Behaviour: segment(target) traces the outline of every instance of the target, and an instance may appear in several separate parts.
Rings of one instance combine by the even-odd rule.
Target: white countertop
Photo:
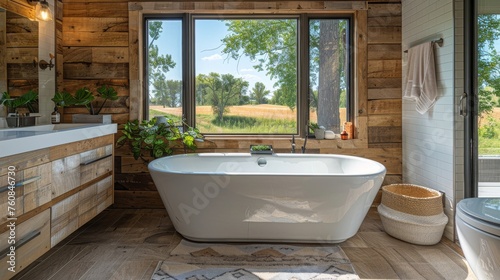
[[[64,144],[98,137],[116,133],[117,131],[117,124],[107,124],[67,123],[69,124],[43,125],[6,129],[0,129],[0,158],[8,156],[36,150]]]

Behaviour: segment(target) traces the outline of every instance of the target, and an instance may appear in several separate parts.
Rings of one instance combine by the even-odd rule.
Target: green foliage
[[[268,151],[272,150],[272,146],[268,145],[252,145],[251,148],[252,151]]]
[[[256,82],[253,89],[252,90],[251,95],[250,97],[258,104],[267,104],[268,102],[268,100],[266,96],[270,94],[270,91],[266,89],[264,84],[260,82]]]
[[[478,149],[479,155],[500,155],[500,121],[490,116],[485,118],[487,120],[485,124],[481,125],[478,131]]]
[[[153,91],[154,95],[154,103],[160,105],[164,107],[177,107],[181,105],[182,84],[182,80],[168,80],[158,79],[152,82],[154,87]]]
[[[18,108],[28,108],[28,110],[32,113],[36,111],[35,106],[38,100],[38,94],[35,90],[31,90],[17,98],[12,97],[6,92],[3,93],[0,99],[0,104],[4,105],[5,106],[14,110]]]
[[[165,83],[166,75],[170,70],[176,66],[176,64],[173,60],[171,55],[160,55],[158,45],[155,44],[156,40],[158,40],[163,31],[162,22],[160,21],[148,21],[148,30],[149,40],[147,48],[148,50],[148,83],[154,87],[156,91],[155,94],[161,96],[168,93],[162,91],[167,89],[167,85]]]
[[[97,89],[97,93],[95,96],[87,87],[79,88],[73,96],[71,93],[65,92],[57,92],[51,100],[55,103],[56,106],[64,107],[71,106],[84,106],[88,110],[91,115],[98,115],[102,109],[107,100],[118,100],[118,95],[115,89],[111,86],[103,85]],[[94,108],[99,105],[96,96],[101,100],[101,105],[96,109]]]
[[[144,162],[148,162],[147,157],[157,158],[173,154],[173,149],[177,147],[182,147],[185,149],[196,150],[197,146],[195,140],[203,140],[203,135],[196,129],[188,126],[184,123],[187,128],[185,132],[181,133],[179,127],[177,127],[172,119],[167,119],[167,123],[157,123],[157,117],[150,120],[144,120],[140,122],[137,120],[127,122],[124,126],[123,130],[123,134],[117,141],[117,146],[129,145],[135,159],[141,158]]]
[[[313,122],[312,121],[309,125],[310,129],[314,130],[315,129],[319,129],[320,127],[317,123]]]
[[[74,104],[71,105],[85,106],[91,115],[94,115],[93,108],[90,106],[92,106],[92,102],[95,98],[91,91],[88,88],[85,87],[77,89],[77,90],[73,97],[74,97]]]
[[[197,115],[197,121],[196,126],[202,131],[208,131],[211,133],[228,133],[261,134],[266,134],[270,133],[277,134],[289,134],[298,132],[295,120],[290,120],[275,118],[264,118],[254,117],[234,116],[230,115],[224,117],[223,121],[219,121],[212,115]]]
[[[478,68],[479,108],[478,116],[481,116],[486,113],[490,112],[495,104],[493,96],[500,96],[500,55],[495,48],[495,42],[500,39],[500,15],[490,14],[486,15],[478,15]]]
[[[293,19],[269,20],[260,20],[232,20],[227,22],[228,34],[223,40],[224,48],[222,52],[226,54],[231,58],[237,60],[244,56],[248,56],[252,60],[258,61],[258,65],[253,67],[258,71],[265,71],[270,78],[278,80],[275,85],[280,91],[281,97],[274,100],[277,104],[286,105],[293,109],[296,105],[297,83],[297,21]]]
[[[276,79],[275,87],[277,88],[270,102],[274,104],[285,105],[293,110],[297,104],[297,73],[298,69],[297,62],[298,31],[297,20],[291,19],[285,19],[277,20],[273,19],[265,20],[231,20],[226,22],[229,33],[222,41],[224,45],[223,53],[227,54],[227,57],[237,60],[245,56],[259,63],[253,67],[258,71],[264,71],[269,78]],[[340,125],[338,115],[342,91],[346,89],[348,75],[345,70],[349,55],[346,50],[347,30],[348,20],[322,18],[309,21],[309,63],[311,108],[317,109],[319,122],[330,129],[337,129]],[[311,90],[317,86],[318,90]]]
[[[228,107],[232,105],[238,105],[243,100],[249,85],[247,81],[245,81],[241,78],[236,78],[230,74],[220,74],[212,72],[207,75],[203,74],[198,75],[197,79],[197,87],[199,87],[203,90],[203,94],[207,101],[212,107],[213,112],[219,121],[223,121],[224,114],[228,112]]]
[[[499,127],[499,125],[497,121],[492,117],[491,116],[487,116],[487,120],[486,124],[480,125],[482,126],[478,129],[478,133],[479,137],[490,139],[494,138],[498,138],[498,134],[497,131]]]
[[[74,96],[67,92],[56,92],[51,100],[54,102],[56,106],[63,107],[72,106],[76,102]]]

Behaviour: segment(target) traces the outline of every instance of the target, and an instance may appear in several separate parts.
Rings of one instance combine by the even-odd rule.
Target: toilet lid
[[[496,236],[500,236],[500,198],[468,198],[460,201],[457,205],[457,216],[472,226]]]

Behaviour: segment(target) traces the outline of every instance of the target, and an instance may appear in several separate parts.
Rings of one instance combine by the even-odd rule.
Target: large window
[[[167,115],[179,123],[183,117],[188,124],[196,126],[203,134],[276,135],[304,134],[308,123],[313,122],[338,132],[345,121],[349,119],[349,101],[352,94],[350,69],[351,19],[345,16],[339,17],[328,16],[314,17],[304,15],[284,16],[224,16],[191,15],[177,17],[145,18],[146,37],[145,74],[147,98],[146,118],[158,115]]]

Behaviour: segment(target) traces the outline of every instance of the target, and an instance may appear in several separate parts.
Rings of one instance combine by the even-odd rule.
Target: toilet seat
[[[500,198],[468,198],[460,201],[457,205],[457,217],[472,227],[500,238]]]

